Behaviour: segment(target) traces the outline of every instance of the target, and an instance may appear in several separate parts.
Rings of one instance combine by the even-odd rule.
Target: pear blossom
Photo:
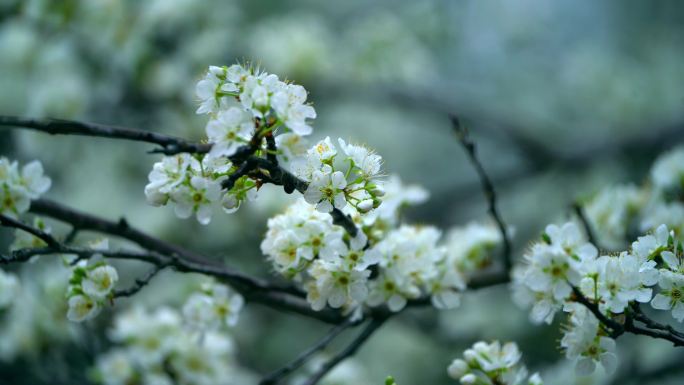
[[[116,269],[108,265],[96,266],[94,269],[88,271],[87,274],[81,282],[81,286],[85,294],[93,298],[103,299],[111,293],[118,280],[118,274]]]
[[[194,329],[200,330],[215,329],[221,324],[217,313],[213,311],[214,303],[212,297],[204,293],[195,293],[189,297],[182,309],[183,317],[189,326]]]
[[[343,208],[346,204],[344,189],[347,185],[345,177],[343,173],[339,171],[332,172],[330,169],[321,171],[315,170],[312,176],[312,179],[304,195],[306,201],[311,204],[315,204],[317,209],[322,212],[330,212],[335,208],[339,209]]]
[[[238,107],[233,106],[218,113],[215,119],[210,120],[206,127],[206,132],[209,142],[213,144],[210,152],[210,156],[215,157],[222,156],[229,157],[233,155],[239,147],[246,144],[250,139],[254,130],[254,124],[249,114]]]
[[[658,285],[661,291],[656,294],[651,302],[651,306],[655,309],[662,310],[671,310],[673,316],[678,322],[682,322],[684,319],[684,275],[680,273],[674,272],[667,270],[661,270]]]
[[[69,298],[68,303],[69,309],[68,307],[67,317],[70,321],[77,322],[82,322],[93,318],[98,315],[101,310],[101,305],[94,299],[85,295],[77,294]]]
[[[201,168],[200,162],[188,153],[181,153],[176,155],[163,157],[161,161],[154,164],[152,171],[148,174],[149,182],[145,187],[145,194],[149,203],[155,206],[165,205],[169,199],[170,195],[176,191],[182,183],[186,182],[188,177],[199,171]]]
[[[43,175],[43,169],[42,164],[38,161],[34,161],[30,162],[19,169],[19,163],[0,156],[0,214],[16,218],[21,214],[25,213],[29,209],[31,200],[39,198],[43,194],[51,187],[51,179]]]
[[[304,136],[311,134],[313,128],[307,124],[306,119],[316,119],[316,114],[315,109],[311,106],[305,104],[307,96],[307,91],[301,85],[287,84],[283,84],[274,94],[271,101],[272,106],[279,119],[290,129],[297,135]]]
[[[528,267],[526,271],[524,280],[529,287],[536,292],[540,292],[547,291],[553,293],[553,297],[557,300],[561,300],[566,298],[572,293],[571,283],[577,284],[580,279],[579,273],[572,268],[569,257],[563,249],[544,244],[534,244],[529,252],[523,256],[528,263]]]
[[[351,144],[347,144],[341,137],[338,141],[340,147],[347,158],[346,159],[350,160],[355,167],[354,171],[361,179],[368,180],[377,177],[380,172],[382,164],[382,158],[367,147]]]
[[[449,365],[447,372],[451,378],[458,380],[462,384],[466,385],[473,384],[494,384],[517,385],[540,385],[544,383],[538,373],[529,376],[526,367],[520,362],[522,355],[516,343],[509,342],[502,345],[498,340],[490,343],[479,341],[463,352],[463,359],[457,358]]]
[[[630,301],[635,301],[643,303],[650,301],[652,294],[652,289],[648,288],[656,283],[658,276],[654,261],[650,261],[640,264],[636,257],[624,251],[617,257],[603,256],[598,260],[599,268],[598,288],[599,296],[603,301],[602,306],[614,313],[622,313]]]
[[[21,170],[21,174],[18,181],[19,186],[23,187],[30,199],[37,199],[49,189],[51,185],[51,179],[43,175],[44,173],[42,165],[39,161],[34,160],[23,166]]]
[[[668,240],[671,234],[666,225],[659,225],[654,233],[639,237],[636,241],[632,243],[632,251],[634,255],[638,257],[640,261],[646,261],[651,260],[660,255],[662,251],[667,249],[668,245]]]
[[[240,294],[232,292],[228,287],[229,286],[215,284],[210,288],[214,302],[214,310],[218,315],[220,320],[228,326],[234,326],[237,324],[240,312],[244,304],[244,299]]]
[[[232,92],[237,91],[236,87],[231,83],[225,82],[227,69],[215,66],[210,66],[204,78],[197,83],[196,90],[196,94],[200,101],[200,105],[195,113],[200,114],[213,114],[217,112],[226,105],[227,99],[222,97],[221,91]]]
[[[313,263],[308,272],[315,281],[315,290],[313,295],[306,297],[314,310],[320,310],[327,304],[333,308],[338,308],[348,304],[360,304],[365,300],[368,294],[367,281],[370,274],[370,270],[349,269],[349,266],[338,261],[329,261],[317,259]]]
[[[183,218],[189,218],[194,212],[200,224],[206,225],[211,221],[212,211],[212,206],[219,200],[221,188],[220,184],[212,180],[198,176],[193,176],[190,181],[190,185],[184,185],[173,191],[171,197],[175,203],[175,212],[178,217]]]
[[[597,361],[603,366],[606,372],[611,373],[614,371],[617,365],[617,358],[615,354],[615,343],[613,339],[605,336],[599,335],[599,323],[595,316],[585,307],[579,304],[566,305],[566,311],[571,312],[570,323],[561,341],[561,346],[564,350],[568,359],[577,360],[576,365],[576,371],[578,375],[590,375],[595,369]]]

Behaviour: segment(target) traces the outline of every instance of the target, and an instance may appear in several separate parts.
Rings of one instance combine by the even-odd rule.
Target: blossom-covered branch
[[[452,126],[461,144],[464,148],[481,182],[483,192],[487,200],[489,213],[495,221],[502,235],[503,249],[503,260],[505,271],[510,272],[512,265],[512,250],[510,238],[506,226],[499,213],[496,202],[497,198],[495,190],[489,177],[477,156],[475,143],[470,139],[467,127],[463,126],[457,116],[450,115]]]
[[[49,239],[52,246],[36,248],[26,248],[13,251],[10,256],[0,259],[0,264],[25,262],[38,255],[68,254],[77,256],[81,259],[88,259],[97,254],[113,259],[136,260],[151,263],[157,270],[169,267],[181,272],[201,273],[230,283],[248,299],[257,303],[261,303],[275,308],[296,313],[330,323],[337,323],[344,318],[338,313],[333,311],[321,312],[312,311],[305,301],[289,288],[275,285],[231,270],[223,266],[184,259],[181,255],[167,254],[163,251],[127,251],[99,250],[88,248],[69,246],[58,242],[54,237],[6,216],[0,216],[0,220],[5,227],[12,227],[27,231],[43,239],[47,243]],[[112,223],[91,217],[87,217],[81,224],[96,222],[101,224],[104,229],[113,229]],[[144,277],[141,286],[149,282],[150,278]],[[154,238],[147,236],[142,239],[154,240]],[[139,233],[135,230],[131,230],[135,234]]]
[[[70,120],[52,119],[42,119],[22,117],[4,116],[0,116],[0,126],[27,128],[47,133],[53,135],[76,135],[100,137],[128,140],[155,144],[161,147],[160,152],[168,154],[174,154],[182,152],[197,153],[207,153],[212,146],[208,144],[194,143],[178,138],[158,133],[116,126]]]

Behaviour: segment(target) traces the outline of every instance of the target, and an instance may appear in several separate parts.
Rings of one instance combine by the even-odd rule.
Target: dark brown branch
[[[277,149],[275,139],[272,132],[268,132],[265,137],[266,138],[267,148],[267,159],[272,163],[276,165],[278,165],[277,153]]]
[[[590,310],[599,321],[610,329],[610,336],[615,339],[626,332],[638,335],[643,335],[658,339],[663,339],[671,342],[675,346],[684,346],[684,339],[678,333],[672,333],[666,329],[662,330],[655,329],[649,329],[647,324],[642,320],[648,318],[643,315],[639,321],[646,324],[646,327],[639,326],[634,323],[634,313],[626,315],[624,325],[618,322],[602,313],[596,303],[589,301],[578,288],[573,286],[574,300],[580,303]],[[656,322],[648,319],[647,323]],[[663,327],[659,323],[659,327]]]
[[[153,279],[164,267],[159,265],[155,266],[143,277],[135,280],[134,285],[127,289],[117,290],[114,293],[114,298],[129,297],[137,293]]]
[[[577,202],[573,204],[573,209],[575,213],[579,219],[583,227],[589,241],[597,247],[599,247],[596,236],[595,236],[591,225],[586,217],[583,207]]]
[[[285,377],[302,366],[316,353],[324,349],[341,333],[348,328],[357,324],[359,322],[346,319],[345,321],[334,327],[321,339],[312,346],[303,352],[296,358],[281,368],[267,375],[260,381],[259,385],[275,385]]]
[[[76,135],[102,137],[135,141],[156,144],[162,148],[154,152],[161,152],[167,154],[174,154],[182,152],[195,153],[207,153],[212,146],[209,144],[205,144],[189,142],[179,138],[153,132],[108,125],[75,121],[54,119],[40,119],[6,116],[0,116],[0,126],[28,128],[54,135]]]
[[[574,300],[585,306],[599,321],[606,326],[611,329],[611,337],[616,338],[620,335],[624,333],[625,330],[623,325],[602,313],[599,308],[598,304],[591,302],[575,285],[571,285],[574,296]]]
[[[129,240],[137,244],[146,249],[154,250],[164,254],[181,256],[186,259],[209,264],[216,265],[217,261],[209,260],[191,251],[151,236],[130,226],[126,220],[122,218],[117,221],[111,221],[80,211],[70,208],[57,202],[43,198],[32,201],[30,211],[37,214],[47,216],[69,224],[80,231],[93,231],[115,236]]]
[[[632,306],[634,319],[642,323],[647,327],[652,329],[661,330],[667,332],[680,338],[684,338],[684,333],[678,331],[671,326],[670,325],[662,324],[648,317],[643,313],[639,304],[638,303]]]
[[[494,187],[488,175],[484,169],[477,156],[475,143],[469,138],[469,134],[467,128],[461,125],[459,119],[455,116],[451,115],[450,117],[453,129],[457,135],[460,142],[468,156],[479,177],[483,191],[488,203],[488,210],[490,214],[495,221],[498,227],[502,237],[503,247],[503,257],[504,267],[507,272],[511,270],[512,266],[512,250],[511,243],[506,226],[498,211],[496,200],[497,198]]]
[[[311,309],[310,305],[302,298],[300,290],[287,286],[281,286],[234,271],[200,255],[153,237],[133,228],[124,219],[114,222],[76,211],[55,202],[44,200],[35,200],[30,210],[67,223],[82,230],[89,230],[121,237],[136,243],[149,251],[144,253],[99,251],[71,247],[59,244],[55,247],[18,250],[0,263],[13,263],[26,261],[35,255],[57,254],[75,254],[83,258],[87,258],[94,253],[99,253],[112,258],[129,259],[136,259],[154,264],[167,266],[181,272],[199,273],[215,277],[230,284],[247,299],[276,309],[299,314],[328,323],[336,324],[345,320],[341,313],[331,308],[317,312]],[[32,227],[20,223],[21,227],[30,228]],[[12,222],[8,227],[15,227]]]
[[[364,344],[369,337],[373,335],[376,330],[382,326],[388,317],[380,317],[376,318],[372,318],[366,327],[345,349],[323,364],[321,368],[316,371],[303,385],[315,385],[331,370],[338,364],[347,358],[355,354],[358,349]]]
[[[58,241],[49,234],[37,228],[32,227],[25,224],[17,220],[4,215],[0,215],[0,225],[7,227],[15,228],[29,233],[35,236],[45,242],[48,246],[55,247],[59,245]]]
[[[112,138],[143,142],[159,145],[160,149],[152,151],[169,155],[177,154],[182,152],[193,153],[207,153],[211,148],[211,144],[195,143],[171,136],[142,130],[100,124],[75,121],[52,119],[40,119],[6,116],[0,116],[0,126],[26,128],[32,129],[51,134],[77,135]],[[268,151],[265,159],[253,156],[261,144],[263,136],[260,129],[256,131],[249,144],[239,147],[235,154],[229,157],[234,164],[239,165],[239,170],[222,183],[224,188],[230,189],[239,178],[258,168],[266,170],[267,174],[263,179],[270,183],[283,186],[284,190],[289,194],[296,190],[302,193],[306,192],[307,184],[279,166],[275,154],[276,148],[275,141],[271,132],[265,134]],[[348,231],[352,229],[352,236],[356,235],[356,228],[352,221],[344,217],[338,217],[339,224]]]

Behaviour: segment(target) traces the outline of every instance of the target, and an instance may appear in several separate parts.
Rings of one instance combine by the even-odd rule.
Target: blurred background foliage
[[[447,113],[456,113],[468,123],[480,148],[480,156],[498,188],[504,217],[515,229],[516,256],[550,222],[568,217],[570,203],[609,184],[642,181],[654,157],[684,137],[684,47],[683,2],[561,0],[557,1],[351,0],[340,2],[249,0],[220,1],[164,0],[3,0],[0,4],[0,110],[1,114],[75,119],[140,128],[195,139],[202,137],[206,118],[195,115],[194,85],[208,66],[248,61],[307,87],[318,113],[313,140],[334,135],[371,145],[384,157],[387,173],[399,173],[405,182],[422,184],[432,193],[430,202],[408,212],[407,219],[444,228],[484,218],[486,209],[475,175],[450,130]],[[531,326],[525,312],[514,307],[505,286],[467,294],[461,307],[450,312],[416,308],[394,319],[328,380],[328,384],[380,384],[389,373],[402,385],[455,383],[446,376],[446,365],[477,339],[517,340],[529,368],[540,371],[548,384],[681,384],[680,368],[657,371],[661,365],[684,358],[666,343],[626,336],[618,341],[621,365],[615,377],[576,378],[558,348],[558,327]],[[112,219],[125,216],[134,226],[218,258],[251,274],[270,276],[258,248],[267,218],[287,204],[281,190],[265,188],[264,198],[232,215],[218,215],[208,227],[175,218],[171,210],[147,206],[142,190],[155,156],[146,154],[147,145],[80,137],[53,137],[36,133],[1,130],[0,154],[23,161],[40,159],[54,182],[48,197]],[[0,384],[83,384],[94,356],[108,348],[109,312],[88,326],[68,325],[61,305],[66,273],[58,264],[39,263],[22,267],[22,309],[0,315]],[[235,333],[241,365],[255,373],[264,373],[282,365],[322,335],[327,326],[257,306],[248,306]],[[199,278],[165,273],[133,299],[116,304],[115,311],[138,301],[151,306],[180,304]],[[129,282],[141,266],[121,266]],[[12,234],[3,230],[0,242],[8,244]]]

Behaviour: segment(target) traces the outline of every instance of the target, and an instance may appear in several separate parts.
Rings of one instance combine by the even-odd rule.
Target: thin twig
[[[638,303],[632,306],[634,318],[638,321],[643,323],[646,326],[652,329],[662,330],[674,335],[680,338],[684,338],[684,333],[681,332],[675,329],[670,325],[662,324],[648,317],[643,313],[639,304]]]
[[[114,298],[129,297],[137,293],[144,287],[162,270],[163,270],[164,266],[156,265],[143,277],[135,280],[134,285],[133,285],[127,289],[117,290],[114,293]]]
[[[358,349],[364,344],[369,337],[373,335],[376,330],[382,326],[388,317],[379,317],[377,318],[372,318],[370,322],[364,330],[342,351],[323,364],[303,385],[315,385],[331,370],[338,364],[347,358],[355,354]]]
[[[497,198],[494,187],[489,177],[477,156],[475,143],[469,137],[468,131],[466,127],[462,126],[459,120],[456,116],[452,115],[450,117],[453,129],[457,135],[460,142],[468,156],[479,177],[483,191],[488,203],[488,210],[490,214],[496,222],[502,237],[503,247],[503,257],[504,267],[507,272],[511,270],[512,266],[512,250],[511,243],[506,226],[499,213],[496,202]]]
[[[321,339],[302,353],[296,358],[281,368],[267,375],[260,381],[259,385],[275,385],[285,377],[302,366],[316,353],[324,349],[340,334],[349,327],[357,324],[358,322],[347,318],[344,322],[334,327]]]
[[[579,219],[583,227],[589,241],[597,247],[600,247],[597,243],[597,239],[589,222],[585,214],[583,207],[576,201],[572,206],[575,213]]]

